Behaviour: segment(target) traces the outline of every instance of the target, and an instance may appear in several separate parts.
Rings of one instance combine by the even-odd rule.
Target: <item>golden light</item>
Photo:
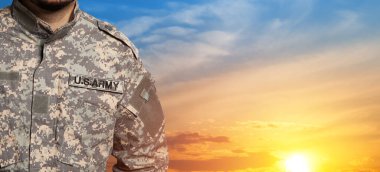
[[[285,162],[286,172],[309,172],[311,171],[309,162],[308,158],[304,155],[300,154],[295,154],[287,158]]]

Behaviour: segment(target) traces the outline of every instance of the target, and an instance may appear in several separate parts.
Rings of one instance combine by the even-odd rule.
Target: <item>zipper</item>
[[[32,133],[33,121],[33,113],[34,95],[34,91],[35,77],[36,73],[38,70],[40,66],[43,61],[45,53],[45,43],[43,43],[41,44],[40,57],[40,61],[36,67],[33,73],[32,91],[31,93],[32,93],[31,110],[30,124],[29,131],[29,161],[28,168],[30,172],[31,170],[31,148],[32,142],[31,137]]]

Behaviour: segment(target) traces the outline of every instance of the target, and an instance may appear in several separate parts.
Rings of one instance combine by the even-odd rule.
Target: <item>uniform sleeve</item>
[[[112,155],[116,157],[118,163],[113,167],[113,171],[117,172],[126,171],[155,171],[153,172],[167,171],[168,167],[168,154],[165,133],[164,129],[165,123],[163,111],[160,102],[156,93],[156,88],[152,79],[148,72],[143,72],[133,77],[136,86],[130,85],[128,91],[121,102],[118,106],[117,116],[117,120],[115,125],[114,142]]]

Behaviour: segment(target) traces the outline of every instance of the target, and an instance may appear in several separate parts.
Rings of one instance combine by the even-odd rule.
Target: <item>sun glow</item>
[[[305,155],[299,154],[294,154],[287,158],[285,162],[286,172],[311,172],[310,167],[309,161],[307,157]]]

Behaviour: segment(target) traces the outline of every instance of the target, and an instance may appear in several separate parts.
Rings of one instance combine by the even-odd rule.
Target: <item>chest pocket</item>
[[[20,119],[17,119],[21,116],[16,115],[10,107],[10,101],[14,100],[14,96],[11,87],[15,85],[10,82],[0,80],[0,169],[18,162],[21,161],[21,155],[20,148],[18,141],[17,134],[20,128]]]
[[[0,71],[0,111],[6,110],[8,106],[9,109],[9,104],[11,99],[16,100],[16,97],[18,97],[20,93],[21,92],[17,91],[18,86],[20,78],[20,74],[17,72],[4,72]]]
[[[64,100],[58,104],[62,111],[61,119],[58,122],[57,139],[59,146],[59,161],[58,165],[65,166],[60,168],[64,169],[70,166],[81,169],[81,168],[92,169],[89,171],[98,171],[98,169],[103,169],[112,147],[114,126],[116,121],[114,117],[117,102],[121,95],[121,94],[83,88],[69,87],[65,94]]]

